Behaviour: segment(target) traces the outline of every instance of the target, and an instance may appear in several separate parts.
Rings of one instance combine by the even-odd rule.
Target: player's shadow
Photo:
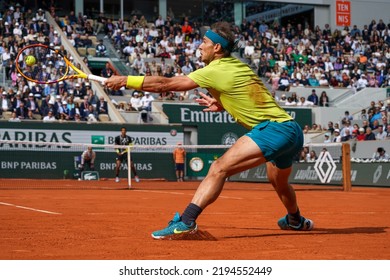
[[[362,227],[344,228],[336,229],[316,228],[311,231],[282,231],[277,229],[278,233],[253,234],[249,234],[248,231],[260,230],[263,231],[275,231],[275,229],[257,228],[243,228],[231,227],[227,229],[242,230],[247,232],[242,235],[225,236],[221,238],[224,239],[254,238],[274,237],[296,235],[330,235],[360,234],[377,234],[386,233],[387,227]],[[193,240],[206,241],[217,241],[219,240],[207,231],[202,230],[198,230],[194,233],[190,233],[186,234],[175,235],[170,238],[172,240],[188,240],[195,241]]]
[[[253,235],[246,233],[245,235],[225,236],[224,239],[246,238],[269,237],[283,236],[296,235],[335,235],[358,234],[377,234],[386,233],[389,227],[353,227],[351,228],[341,228],[337,229],[323,228],[316,228],[310,231],[280,231],[277,233],[273,233],[257,234]],[[242,230],[272,230],[270,229],[248,228],[235,228]]]
[[[172,240],[191,240],[212,241],[217,241],[217,239],[212,235],[208,232],[203,230],[198,230],[194,233],[190,233],[186,234],[175,235],[170,238]]]

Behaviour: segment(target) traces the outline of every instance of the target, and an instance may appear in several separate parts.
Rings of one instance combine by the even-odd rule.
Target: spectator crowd
[[[97,36],[105,37],[109,40],[123,60],[135,75],[155,75],[169,77],[177,75],[185,75],[205,66],[201,61],[198,47],[202,42],[199,22],[189,17],[178,19],[170,12],[165,19],[159,15],[154,21],[147,21],[144,15],[134,15],[127,21],[108,18],[102,13],[96,18],[92,19],[85,15],[75,15],[74,10],[61,17],[57,15],[55,6],[46,7],[65,35],[64,38],[48,23],[43,9],[33,9],[16,4],[0,12],[0,45],[1,65],[10,84],[0,87],[1,112],[13,112],[15,120],[39,119],[81,121],[95,121],[99,119],[99,114],[108,114],[107,103],[102,97],[98,98],[89,82],[84,80],[69,80],[56,84],[44,86],[27,82],[16,70],[14,60],[19,50],[28,44],[39,42],[58,49],[72,59],[63,47],[62,40],[69,40],[76,49],[93,48],[95,56],[107,56],[107,49],[102,40],[97,40]],[[332,30],[328,24],[322,27],[288,23],[283,27],[277,20],[271,23],[252,21],[248,22],[244,19],[241,25],[233,25],[237,43],[237,55],[248,63],[273,90],[273,94],[279,103],[288,106],[332,106],[325,90],[329,88],[350,88],[357,91],[369,87],[390,87],[390,23],[373,20],[368,24]],[[388,140],[390,129],[388,125],[389,111],[388,101],[374,101],[359,118],[368,123],[362,127],[353,128],[345,122],[353,120],[344,118],[340,123],[339,133],[337,129],[326,132],[330,141],[342,141],[355,138],[359,140],[361,128],[364,128],[364,140],[373,140],[369,130],[374,131],[375,139],[380,139],[385,132]],[[199,91],[195,90],[190,92],[167,92],[159,94],[155,99],[176,101],[191,100],[199,96]],[[148,106],[137,104],[137,100],[149,95],[142,92],[134,92],[131,99],[126,105],[117,104],[120,111],[139,111],[141,107],[150,112],[150,102],[145,101]],[[295,87],[309,87],[314,89],[308,98],[298,96],[294,93],[287,95]],[[109,77],[115,73],[108,63],[101,73],[102,77]],[[213,6],[212,13],[217,19],[225,15],[217,6]],[[304,131],[327,130],[313,124],[308,124]],[[106,89],[107,95],[121,94]],[[276,96],[275,91],[284,91],[280,98]],[[47,66],[52,71],[56,70],[49,62]],[[88,59],[85,55],[84,61],[88,66]]]
[[[92,88],[92,84],[85,80],[79,79],[62,81],[58,83],[43,85],[27,81],[16,69],[15,60],[20,49],[30,44],[40,43],[59,50],[73,62],[73,58],[66,51],[61,41],[67,38],[61,38],[60,34],[53,26],[49,25],[45,15],[45,11],[41,8],[34,10],[17,4],[13,6],[9,6],[6,10],[0,12],[0,44],[1,70],[8,83],[0,85],[0,115],[7,118],[11,121],[32,120],[55,121],[87,121],[92,122],[99,121],[99,114],[108,114],[107,101],[102,97],[98,98]],[[57,80],[60,76],[62,66],[54,56],[49,56],[42,64],[42,76],[39,80]],[[79,17],[72,27],[74,30],[83,25],[81,21],[83,17]],[[48,8],[53,18],[57,18],[54,6]],[[18,63],[24,63],[22,55]],[[79,63],[75,66],[82,69]]]

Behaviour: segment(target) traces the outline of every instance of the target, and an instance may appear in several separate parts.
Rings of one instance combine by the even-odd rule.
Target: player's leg
[[[84,170],[85,166],[86,165],[81,163],[78,165],[79,173],[79,179],[77,180],[82,180],[82,173]]]
[[[266,161],[259,147],[252,139],[247,136],[242,136],[224,155],[213,162],[205,178],[200,184],[191,202],[185,210],[181,217],[177,212],[171,222],[170,220],[168,227],[166,228],[152,233],[152,237],[156,239],[173,238],[178,234],[196,232],[197,226],[195,220],[206,207],[217,199],[222,190],[227,177],[239,172],[253,167],[265,162]]]
[[[192,201],[185,210],[181,217],[177,214],[165,229],[153,233],[152,237],[160,239],[172,236],[176,234],[194,231],[197,227],[195,220],[207,206],[216,200],[221,192],[226,178],[234,174],[274,159],[278,159],[287,158],[287,162],[279,161],[277,163],[278,168],[285,169],[291,166],[291,160],[294,154],[297,153],[302,146],[303,140],[303,136],[301,128],[294,121],[284,123],[266,122],[260,124],[238,140],[224,155],[212,164],[207,175],[198,188],[194,196]],[[286,174],[281,173],[274,175],[279,178]]]
[[[297,213],[298,209],[295,192],[291,185],[287,182],[292,168],[290,167],[283,169],[277,168],[274,162],[267,162],[267,177],[277,193],[280,199],[289,213]]]
[[[115,181],[118,182],[120,181],[119,176],[120,169],[122,162],[122,157],[118,156],[116,159],[115,175]]]
[[[278,225],[281,229],[286,230],[292,229],[293,230],[310,230],[315,226],[312,220],[304,218],[301,214],[298,206],[295,192],[292,186],[289,184],[288,179],[291,172],[292,167],[282,168],[284,169],[278,168],[274,162],[267,162],[267,175],[270,181],[287,211],[287,215],[278,220]]]
[[[287,215],[279,220],[278,224],[281,229],[310,230],[312,229],[314,224],[312,221],[301,216],[297,202],[295,191],[288,181],[292,168],[293,158],[301,151],[303,142],[303,137],[301,129],[296,122],[287,122],[289,123],[276,125],[276,129],[281,129],[287,133],[286,135],[279,133],[273,137],[273,141],[277,143],[277,151],[269,162],[267,162],[267,175],[270,181],[287,211]],[[296,136],[288,140],[289,136]]]
[[[134,162],[131,160],[130,166],[132,173],[134,176],[135,181],[138,183],[140,181],[138,176],[137,173],[136,169],[135,168]]]
[[[253,140],[247,136],[242,136],[223,156],[214,161],[210,168],[206,177],[200,184],[191,202],[203,209],[216,200],[222,190],[224,184],[227,177],[237,173],[259,165],[266,162],[261,150]]]

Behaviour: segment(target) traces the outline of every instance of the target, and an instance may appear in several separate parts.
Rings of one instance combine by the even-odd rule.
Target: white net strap
[[[304,144],[304,146],[313,147],[317,147],[334,148],[341,148],[343,144],[342,142],[333,142],[329,143],[308,143]]]

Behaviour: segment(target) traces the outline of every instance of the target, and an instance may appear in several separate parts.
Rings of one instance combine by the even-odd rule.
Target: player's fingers
[[[208,102],[206,100],[202,99],[196,99],[195,101],[200,105],[207,106]]]
[[[210,105],[202,111],[207,112],[216,112],[221,111],[219,107],[214,104],[210,104]]]
[[[126,86],[126,77],[118,76],[112,76],[106,80],[105,83],[106,86],[115,90],[117,90],[124,86]]]
[[[199,92],[199,95],[203,98],[207,100],[208,99],[209,99],[211,98],[207,95],[201,92]]]

